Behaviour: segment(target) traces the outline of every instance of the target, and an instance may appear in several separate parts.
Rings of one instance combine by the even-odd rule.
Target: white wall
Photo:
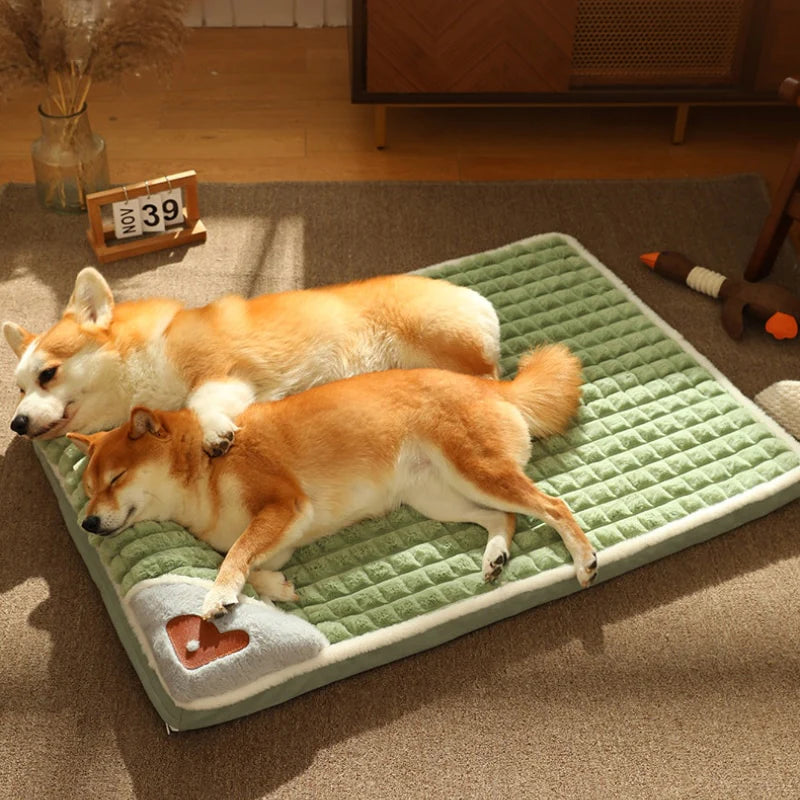
[[[193,0],[184,18],[187,25],[194,27],[227,27],[292,26],[305,27],[342,26],[346,24],[346,12],[348,0]]]

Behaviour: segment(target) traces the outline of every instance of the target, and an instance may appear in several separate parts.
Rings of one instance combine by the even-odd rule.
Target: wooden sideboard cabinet
[[[376,146],[385,146],[387,107],[408,105],[665,105],[677,107],[673,141],[682,142],[691,105],[778,103],[777,89],[785,76],[800,73],[800,0],[350,0],[349,30],[352,102],[374,104]]]

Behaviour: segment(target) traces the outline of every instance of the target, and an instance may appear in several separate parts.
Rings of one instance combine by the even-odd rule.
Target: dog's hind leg
[[[456,490],[480,506],[509,513],[520,513],[537,517],[555,529],[561,537],[575,564],[577,579],[582,587],[587,587],[595,580],[597,572],[597,555],[591,543],[574,518],[566,503],[543,492],[528,478],[514,458],[496,449],[487,457],[487,442],[481,441],[480,433],[469,439],[466,435],[457,442],[444,442],[442,450],[435,448],[431,453],[431,458],[440,470],[443,478]],[[469,433],[476,435],[477,428]]]
[[[402,320],[398,327],[405,352],[400,364],[403,368],[416,367],[435,367],[461,373],[493,378],[499,376],[500,332],[498,316],[491,302],[472,289],[456,286],[445,281],[435,281],[415,296],[403,297],[402,304],[396,313],[396,319]]]
[[[440,479],[430,476],[421,484],[417,485],[403,497],[403,501],[427,517],[442,522],[471,522],[485,528],[488,533],[488,541],[483,557],[482,569],[484,580],[488,582],[493,581],[499,576],[510,557],[510,546],[515,532],[516,518],[514,514],[487,508],[476,503]]]
[[[238,602],[238,596],[248,577],[250,570],[255,563],[269,560],[272,555],[284,550],[301,537],[312,518],[311,505],[304,497],[287,497],[262,509],[238,538],[225,556],[214,584],[204,600],[201,614],[204,619],[220,616]],[[276,577],[264,577],[261,581],[265,589],[275,588]],[[289,594],[294,595],[293,587],[289,583],[281,590],[288,596],[275,599],[288,599]],[[272,572],[265,574],[276,576],[281,574]]]
[[[539,518],[558,532],[574,562],[578,581],[584,589],[595,581],[597,572],[597,556],[595,550],[564,501],[542,492],[515,463],[484,465],[458,469],[465,493],[477,502],[506,511],[530,515]]]

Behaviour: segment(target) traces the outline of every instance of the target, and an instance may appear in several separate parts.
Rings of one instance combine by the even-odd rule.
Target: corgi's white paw
[[[299,598],[292,583],[287,581],[283,573],[269,570],[251,570],[248,580],[262,598],[286,602],[296,602]]]
[[[239,429],[232,420],[223,414],[216,414],[201,420],[204,435],[203,440],[203,450],[211,457],[217,457],[225,454],[233,443],[235,432]]]
[[[597,578],[598,562],[596,551],[592,551],[590,556],[584,563],[576,565],[576,577],[582,588],[586,588],[592,584]]]
[[[204,600],[201,612],[202,618],[206,620],[224,615],[234,606],[238,603],[238,593],[234,590],[214,585],[209,591]]]
[[[488,543],[484,553],[482,565],[483,577],[485,582],[492,582],[496,580],[502,572],[504,566],[510,558],[505,537],[499,535],[491,538]]]

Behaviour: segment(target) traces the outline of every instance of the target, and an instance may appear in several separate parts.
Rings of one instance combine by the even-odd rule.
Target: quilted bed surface
[[[517,360],[530,347],[545,341],[565,341],[583,361],[586,384],[578,419],[566,435],[535,443],[528,474],[546,491],[565,499],[598,550],[647,532],[765,482],[798,465],[798,456],[746,411],[717,381],[564,241],[556,236],[529,246],[516,245],[439,268],[435,275],[475,289],[492,301],[501,318],[503,375],[513,374]],[[493,588],[483,583],[479,568],[487,534],[476,525],[435,523],[404,507],[384,518],[364,522],[299,550],[284,571],[299,591],[300,603],[283,607],[317,625],[332,643],[401,622]],[[169,572],[213,579],[222,557],[173,523],[142,523],[117,538],[91,537],[124,594],[140,580]],[[526,578],[569,561],[569,557],[557,534],[535,518],[520,517],[504,582]],[[73,486],[72,504],[79,514],[86,500],[79,481],[84,462],[80,453],[63,439],[50,444],[46,452]]]
[[[424,273],[476,289],[493,303],[501,319],[503,376],[513,375],[519,357],[533,345],[554,341],[566,342],[583,361],[585,384],[578,418],[566,434],[535,443],[528,473],[542,489],[565,500],[600,553],[600,580],[603,576],[603,551],[710,511],[800,468],[797,448],[665,329],[608,276],[574,240],[553,233],[431,268]],[[437,524],[403,507],[384,518],[366,521],[298,550],[284,570],[297,589],[300,601],[280,607],[314,625],[333,644],[348,641],[498,590],[482,582],[480,566],[487,533],[473,524]],[[213,579],[222,557],[174,524],[143,523],[114,538],[89,537],[123,597],[141,581],[167,574]],[[509,562],[499,585],[541,576],[571,561],[557,534],[538,520],[519,516]],[[78,519],[86,500],[79,481],[85,460],[75,447],[62,438],[46,444],[43,452],[56,471]],[[734,514],[726,529],[738,524]]]

